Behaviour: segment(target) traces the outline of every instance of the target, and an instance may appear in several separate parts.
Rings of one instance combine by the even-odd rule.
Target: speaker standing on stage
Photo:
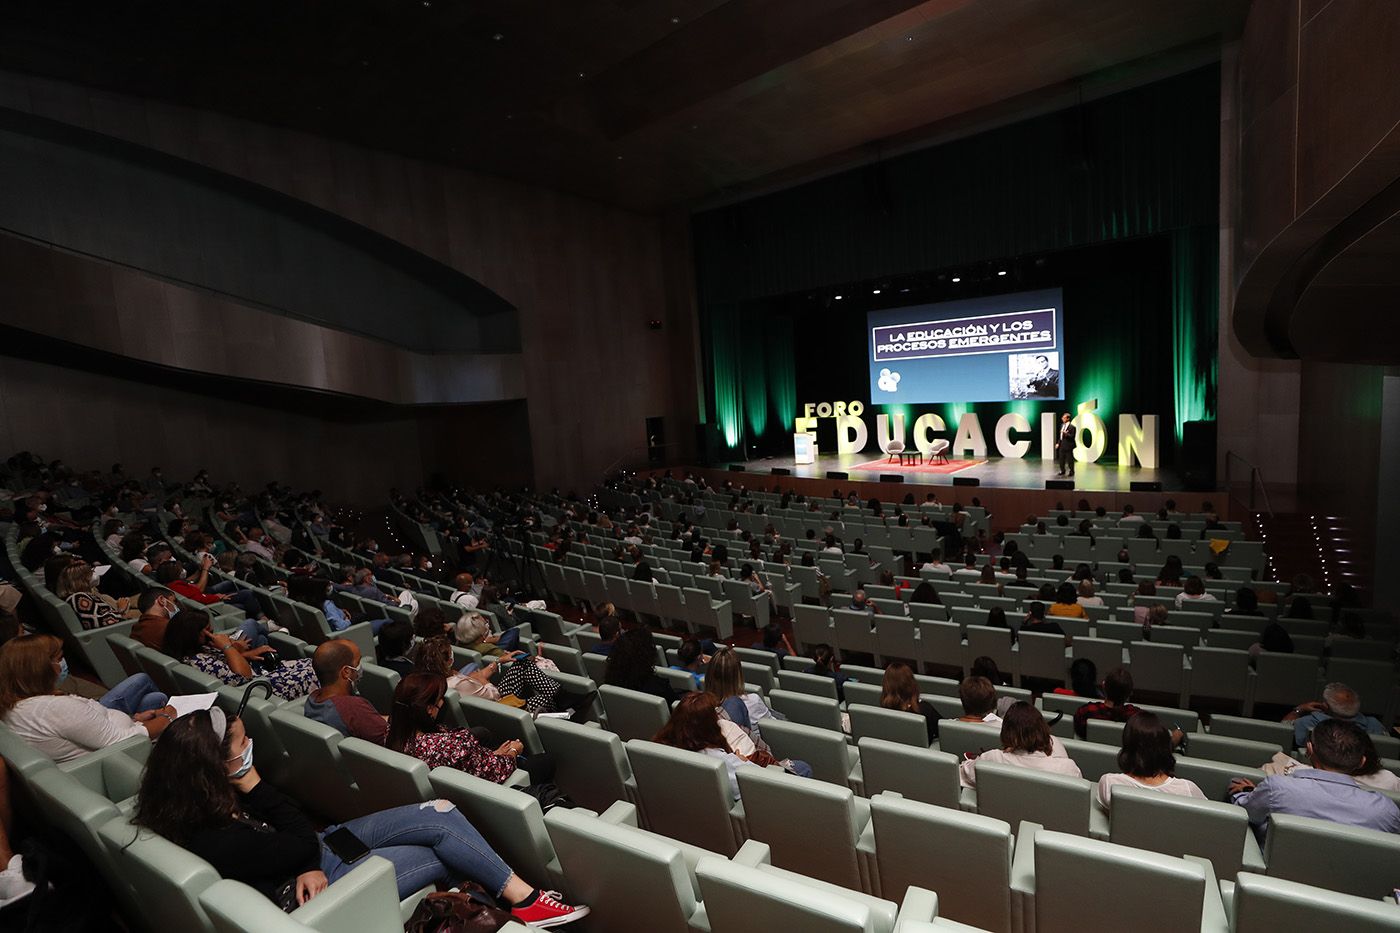
[[[1063,413],[1061,420],[1061,425],[1055,447],[1058,475],[1074,476],[1074,461],[1073,457],[1077,432],[1072,423],[1070,413]]]

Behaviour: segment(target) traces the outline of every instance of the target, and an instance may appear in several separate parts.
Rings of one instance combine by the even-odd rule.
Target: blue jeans
[[[455,806],[443,799],[381,811],[340,824],[329,826],[320,834],[321,838],[343,826],[347,828],[378,856],[388,859],[394,865],[400,900],[423,887],[441,881],[458,882],[464,879],[475,881],[496,897],[502,893],[513,872]],[[353,869],[322,844],[320,866],[331,883]]]
[[[154,681],[146,673],[138,673],[126,678],[104,695],[99,701],[102,706],[109,709],[122,711],[128,715],[162,708],[168,704],[168,696],[158,690]]]
[[[247,618],[237,627],[237,637],[244,639],[249,642],[252,648],[262,647],[269,644],[264,624],[252,618]]]
[[[512,627],[502,632],[497,645],[501,650],[508,652],[513,652],[519,650],[520,634],[518,627]]]
[[[226,602],[242,610],[249,619],[261,618],[262,612],[261,605],[252,591],[240,588],[231,581],[224,581],[205,588],[207,593],[218,595],[223,595],[227,597]]]

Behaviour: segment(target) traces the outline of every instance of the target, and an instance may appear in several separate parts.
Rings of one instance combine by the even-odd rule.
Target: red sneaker
[[[512,908],[511,914],[514,919],[528,926],[540,928],[559,926],[571,923],[588,915],[590,909],[586,906],[573,906],[563,903],[559,892],[537,890],[535,901],[528,906]]]

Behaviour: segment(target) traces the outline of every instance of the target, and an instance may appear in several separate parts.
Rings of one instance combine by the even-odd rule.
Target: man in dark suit
[[[1077,432],[1071,421],[1070,413],[1062,413],[1060,428],[1055,447],[1058,475],[1063,476],[1067,475],[1072,477],[1074,473],[1074,460],[1073,455],[1077,438]]]

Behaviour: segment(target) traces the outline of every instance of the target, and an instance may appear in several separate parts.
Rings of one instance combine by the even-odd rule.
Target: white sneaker
[[[34,884],[24,878],[22,870],[22,856],[14,855],[5,869],[0,872],[0,907],[4,907],[29,895],[35,888]]]
[[[268,633],[280,633],[289,632],[288,628],[283,626],[272,620],[267,620],[265,623]]]

